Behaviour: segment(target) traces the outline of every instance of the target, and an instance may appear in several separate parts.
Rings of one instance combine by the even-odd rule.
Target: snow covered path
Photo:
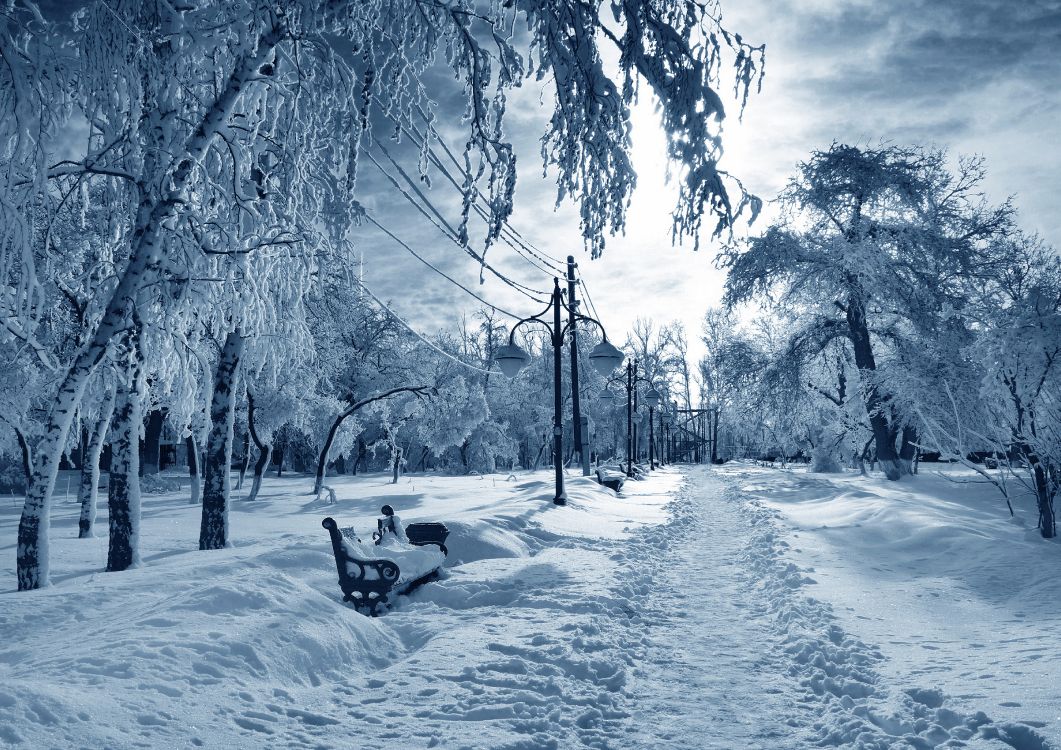
[[[674,503],[669,523],[640,532],[625,557],[626,577],[636,581],[638,570],[651,570],[651,591],[642,598],[633,590],[630,597],[645,607],[632,618],[643,633],[642,654],[634,671],[631,719],[632,738],[624,746],[683,748],[796,748],[802,746],[786,721],[793,711],[793,686],[777,656],[768,649],[773,640],[764,608],[746,579],[741,557],[752,533],[741,506],[728,498],[724,484],[708,470],[692,468],[681,502]]]

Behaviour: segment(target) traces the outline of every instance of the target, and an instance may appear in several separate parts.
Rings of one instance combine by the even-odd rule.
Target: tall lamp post
[[[625,382],[619,378],[613,378],[609,379],[599,397],[600,400],[609,401],[616,398],[607,387],[613,383],[620,383],[625,387],[627,396],[627,477],[633,477],[634,443],[634,412],[636,408],[637,383],[649,383],[650,387],[644,398],[650,409],[650,434],[652,430],[652,410],[659,404],[660,396],[647,378],[640,376],[637,372],[637,360],[633,359],[627,362]],[[650,438],[650,456],[652,451]],[[656,467],[652,462],[652,469]]]
[[[665,460],[668,465],[672,463],[671,444],[670,432],[672,416],[668,414],[662,421],[661,433],[662,441],[662,450]]]
[[[604,339],[592,349],[588,357],[595,370],[606,378],[622,363],[624,354],[608,341],[603,325],[595,319],[579,313],[564,303],[558,277],[554,279],[554,288],[549,305],[539,314],[522,319],[512,326],[508,344],[498,348],[494,358],[504,375],[512,379],[530,362],[530,355],[514,343],[514,336],[519,327],[527,323],[535,322],[544,326],[549,332],[553,349],[554,367],[553,459],[555,470],[555,489],[554,504],[565,505],[567,500],[564,484],[562,459],[563,455],[562,439],[563,431],[561,383],[562,373],[562,351],[565,336],[579,320],[597,325]],[[569,313],[567,325],[562,324],[561,313],[564,309]],[[543,316],[552,311],[551,325]]]
[[[656,465],[655,434],[653,416],[653,411],[660,401],[660,395],[653,386],[645,395],[645,400],[649,407],[649,447],[650,469],[655,471]]]
[[[657,410],[658,428],[658,439],[653,441],[657,456],[657,462],[659,466],[665,465],[665,452],[663,448],[662,442],[664,434],[664,415],[665,405]]]

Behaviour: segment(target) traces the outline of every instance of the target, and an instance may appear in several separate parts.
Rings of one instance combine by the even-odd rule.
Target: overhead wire
[[[428,143],[425,149],[426,135],[395,120],[396,124],[413,143],[426,152],[430,160],[460,195],[464,195],[464,189]],[[529,250],[522,247],[514,229],[505,221],[501,225],[499,238],[522,258],[535,268],[549,276],[555,276],[563,270],[545,265],[528,255]],[[490,215],[495,213],[493,208],[483,196],[477,192],[472,208],[485,223],[490,224]],[[463,177],[467,178],[468,174],[463,168],[457,165]]]
[[[518,230],[506,221],[502,226],[502,238],[530,263],[542,270],[541,263],[549,267],[548,274],[562,273],[566,266],[564,261],[554,258],[527,241]],[[459,191],[463,192],[462,187],[428,143],[426,150],[429,157],[435,165]],[[413,126],[408,126],[394,121],[405,135],[423,150],[428,136]],[[438,142],[454,166],[465,179],[469,176],[443,139],[437,138]],[[483,219],[489,221],[484,209],[476,202],[475,209]],[[477,199],[493,213],[493,209],[482,195],[476,195]],[[426,117],[420,108],[419,113],[426,123]],[[528,253],[538,260],[527,257]]]
[[[465,362],[428,339],[399,316],[364,284],[363,280],[359,280],[358,284],[365,293],[374,300],[377,305],[385,311],[398,323],[419,340],[433,350],[459,365],[466,368],[480,373],[493,374],[495,371],[478,367]]]
[[[504,283],[536,302],[544,302],[547,292],[526,285],[509,278],[497,270],[486,261],[485,257],[477,253],[459,239],[456,232],[405,171],[381,144],[374,139],[375,144],[391,163],[405,181],[427,207],[422,206],[376,158],[366,148],[365,152],[376,167],[413,206],[445,237],[459,246],[471,257]]]
[[[579,278],[580,286],[587,301],[589,307],[593,313],[593,317],[599,321],[600,316],[589,292],[588,286],[584,278]]]
[[[365,210],[364,218],[375,226],[418,260],[432,270],[489,308],[516,320],[520,320],[524,316],[518,315],[487,301],[451,276],[447,274],[418,253],[409,245],[394,234]]]
[[[515,228],[508,225],[513,235],[521,242],[527,246],[528,250],[532,252],[544,262],[554,264],[559,267],[563,267],[564,261],[556,258],[541,250],[536,248],[527,241],[523,237]],[[456,168],[460,171],[462,175],[467,176],[463,166],[462,166],[443,139],[439,138],[438,142]],[[427,125],[429,120],[422,107],[417,106],[418,113]]]
[[[460,241],[455,230],[410,176],[384,146],[373,136],[373,142],[423,204],[422,206],[369,151],[365,150],[374,165],[422,215],[446,237],[460,246],[469,255],[505,283],[540,304],[546,300],[532,295],[549,296],[547,292],[530,287],[507,277],[487,263],[485,258]],[[541,250],[525,239],[521,233],[505,220],[500,227],[500,239],[539,272],[556,277],[566,277],[566,263]],[[427,260],[373,217],[366,212],[367,220],[425,265],[487,307],[514,319],[522,317],[489,302]],[[396,123],[403,133],[416,145],[426,152],[429,159],[459,193],[463,194],[464,189],[428,142],[425,150],[426,135],[414,127]],[[472,208],[487,224],[495,210],[482,195],[477,193]],[[468,174],[444,141],[437,137],[438,142],[455,168],[466,178]],[[600,317],[584,280],[580,280],[587,302],[596,319]],[[434,344],[419,337],[435,349]],[[426,121],[426,117],[421,109],[420,114]]]

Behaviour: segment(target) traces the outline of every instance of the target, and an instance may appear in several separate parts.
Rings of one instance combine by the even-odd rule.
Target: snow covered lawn
[[[179,493],[144,497],[143,568],[106,574],[105,505],[97,539],[77,540],[77,504],[58,503],[53,520],[53,587],[16,594],[12,565],[5,565],[0,578],[0,744],[63,748],[188,747],[356,747],[391,743],[396,747],[566,746],[574,736],[590,738],[619,713],[606,700],[623,686],[624,666],[594,655],[585,645],[598,602],[614,583],[607,553],[581,543],[592,540],[607,549],[642,524],[662,522],[680,476],[661,473],[621,499],[591,480],[569,476],[569,507],[553,507],[548,472],[528,476],[406,477],[393,486],[382,476],[329,479],[339,498],[335,505],[318,504],[308,493],[308,478],[268,479],[257,502],[234,501],[231,517],[233,547],[216,553],[196,550],[200,510]],[[451,530],[446,578],[417,590],[384,617],[371,619],[342,604],[328,535],[319,522],[328,515],[370,533],[383,503],[392,504],[405,522],[443,520]],[[0,555],[12,561],[19,508],[9,501],[0,515]]]
[[[873,668],[893,692],[936,697],[924,690],[940,691],[948,708],[967,714],[982,711],[1000,723],[997,732],[1015,748],[1043,748],[1036,734],[1061,748],[1061,653],[1055,641],[1061,630],[1061,543],[1043,540],[1035,529],[1035,505],[1029,497],[1013,501],[1017,517],[1011,518],[998,493],[966,471],[944,465],[923,464],[919,476],[892,483],[882,477],[862,478],[856,473],[825,475],[732,463],[715,472],[748,499],[765,507],[780,527],[784,558],[799,567],[800,587],[811,598],[827,603],[839,626],[881,652]]]
[[[53,523],[53,580],[50,589],[17,594],[10,564],[0,572],[0,745],[34,748],[524,748],[654,748],[795,750],[816,746],[1040,750],[1061,747],[1059,660],[1050,640],[1059,632],[1059,545],[1044,542],[980,488],[950,485],[928,473],[899,485],[850,475],[826,476],[740,465],[659,470],[644,482],[629,481],[620,497],[592,481],[569,475],[569,507],[552,506],[550,473],[470,477],[406,476],[395,486],[382,476],[332,479],[339,501],[329,506],[310,497],[307,478],[268,479],[257,502],[235,501],[231,521],[234,547],[213,553],[195,550],[200,511],[177,492],[145,497],[143,568],[102,574],[107,539],[77,540],[77,506],[60,502]],[[328,514],[369,534],[383,503],[391,503],[405,522],[443,520],[451,529],[445,577],[401,598],[385,616],[371,619],[342,604],[328,538],[319,521]],[[12,560],[18,505],[8,502],[0,513],[0,554]]]

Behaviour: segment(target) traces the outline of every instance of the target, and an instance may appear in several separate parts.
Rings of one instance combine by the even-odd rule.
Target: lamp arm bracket
[[[572,316],[570,322],[565,326],[564,333],[566,334],[572,323],[576,323],[582,321],[594,324],[600,329],[603,339],[606,343],[608,340],[607,334],[603,325],[597,319],[576,312],[572,312]]]
[[[520,320],[511,327],[509,341],[510,346],[514,344],[514,335],[519,327],[526,323],[535,322],[539,323],[549,330],[551,336],[553,332],[550,325],[536,316],[532,316]]]

